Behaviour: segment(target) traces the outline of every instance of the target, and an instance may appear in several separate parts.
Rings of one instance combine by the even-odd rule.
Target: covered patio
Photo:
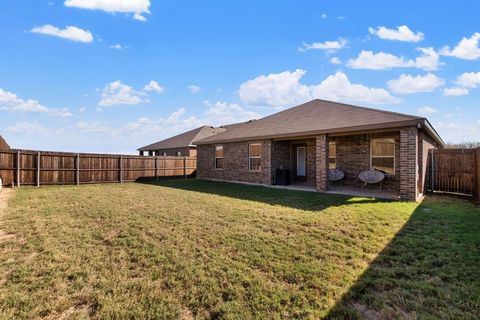
[[[400,130],[388,131],[366,132],[363,133],[336,135],[334,134],[292,139],[272,140],[271,153],[272,185],[279,188],[308,191],[318,191],[335,194],[343,194],[353,196],[361,196],[395,200],[400,198],[400,178],[401,166],[400,162],[401,142],[401,134]],[[366,185],[359,178],[359,173],[372,169],[380,171],[384,174],[384,178],[380,183]],[[340,181],[331,181],[327,178],[331,169],[339,169],[344,175]],[[283,179],[280,175],[287,175],[287,179]]]

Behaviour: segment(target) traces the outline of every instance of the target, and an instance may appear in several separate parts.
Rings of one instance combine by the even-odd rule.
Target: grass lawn
[[[0,241],[0,319],[241,319],[328,318],[476,319],[480,313],[480,209],[465,201],[450,198],[430,197],[421,204],[384,201],[193,180],[175,180],[149,184],[98,185],[31,188],[25,187],[14,190],[0,226],[6,235]]]

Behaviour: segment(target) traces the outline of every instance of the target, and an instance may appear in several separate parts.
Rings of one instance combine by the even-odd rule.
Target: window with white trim
[[[249,171],[260,171],[261,169],[261,143],[250,143],[249,146]]]
[[[336,169],[336,143],[334,142],[329,142],[329,169]]]
[[[387,174],[395,174],[395,143],[394,139],[386,138],[381,139],[371,139],[370,165],[371,169],[379,170]]]
[[[223,145],[216,145],[215,148],[215,169],[224,169],[224,150]]]

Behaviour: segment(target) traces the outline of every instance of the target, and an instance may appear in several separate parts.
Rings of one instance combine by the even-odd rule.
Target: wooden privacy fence
[[[472,196],[478,201],[480,200],[480,148],[475,149],[438,149],[430,150],[428,162],[428,179],[427,183],[430,192],[441,192]]]
[[[0,175],[5,186],[10,185],[14,186],[29,185],[71,184],[108,183],[134,181],[143,178],[177,177],[190,177],[196,172],[196,157],[154,157],[123,155],[54,152],[42,151],[20,150],[0,150]]]

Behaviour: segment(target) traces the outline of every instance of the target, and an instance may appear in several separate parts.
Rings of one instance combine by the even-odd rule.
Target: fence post
[[[76,174],[75,181],[77,186],[80,185],[80,156],[81,155],[77,154],[75,160],[75,166]]]
[[[120,183],[123,183],[123,162],[122,160],[123,158],[121,154],[119,157],[119,179]]]
[[[158,172],[158,157],[159,156],[155,157],[155,173],[156,181],[160,180],[159,179]]]
[[[39,151],[37,154],[37,166],[36,179],[36,183],[37,187],[40,187],[40,165],[41,155]]]
[[[187,157],[184,157],[183,161],[184,177],[186,180],[187,178]]]
[[[21,179],[20,168],[20,155],[21,155],[20,151],[17,151],[16,172],[17,182],[17,186],[18,188],[21,184],[20,179]]]

